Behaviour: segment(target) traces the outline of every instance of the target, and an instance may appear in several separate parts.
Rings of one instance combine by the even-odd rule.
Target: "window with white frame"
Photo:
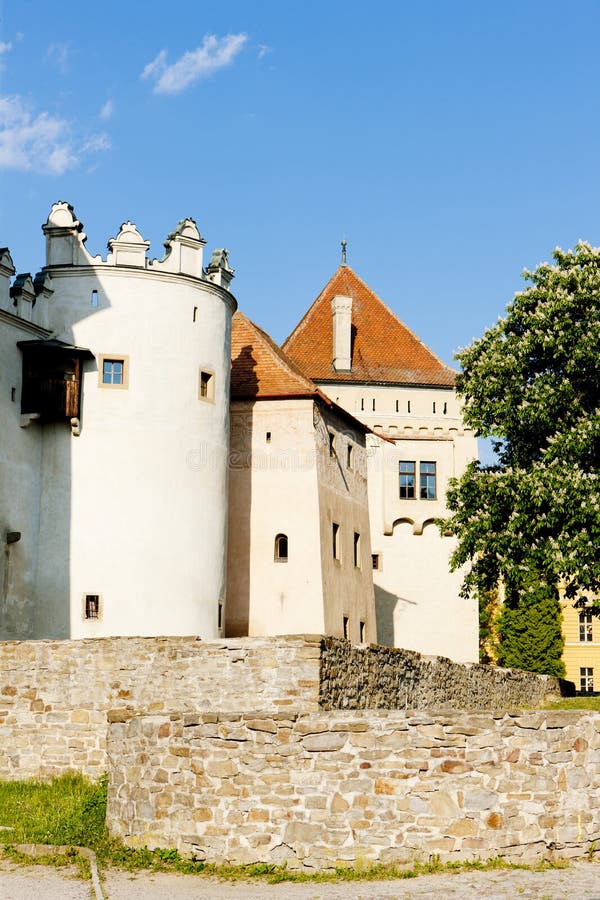
[[[588,610],[584,610],[579,613],[579,642],[592,642],[593,638],[592,613]]]
[[[580,667],[580,691],[586,693],[590,693],[594,691],[593,680],[593,667]]]
[[[431,500],[436,500],[436,462],[420,462],[420,499]]]
[[[415,499],[415,481],[416,463],[413,461],[402,461],[399,462],[399,495],[401,499]]]

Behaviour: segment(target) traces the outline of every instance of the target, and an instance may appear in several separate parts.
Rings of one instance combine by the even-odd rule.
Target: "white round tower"
[[[149,261],[146,255],[149,245],[131,222],[125,223],[110,244],[106,260],[88,255],[81,226],[68,203],[56,203],[43,227],[47,243],[47,266],[53,290],[48,319],[60,353],[76,360],[65,377],[67,400],[64,417],[42,423],[42,500],[37,589],[39,616],[36,631],[49,636],[168,635],[196,634],[208,640],[221,634],[222,606],[225,595],[230,343],[231,316],[237,305],[228,287],[233,276],[225,251],[216,251],[207,270],[202,265],[204,242],[193,219],[184,219],[167,239],[164,259]]]

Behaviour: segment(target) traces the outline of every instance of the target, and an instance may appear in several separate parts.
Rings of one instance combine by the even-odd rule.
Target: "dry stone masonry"
[[[109,818],[113,832],[134,846],[173,847],[201,859],[234,863],[286,861],[289,866],[317,868],[364,863],[406,861],[438,853],[443,860],[494,857],[531,861],[544,856],[582,856],[600,836],[600,716],[584,712],[514,712],[510,713],[339,711],[293,715],[288,713],[184,714],[133,717],[110,725],[111,782],[109,792]]]

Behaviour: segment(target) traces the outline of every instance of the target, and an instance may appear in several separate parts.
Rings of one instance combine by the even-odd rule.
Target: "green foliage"
[[[554,251],[554,264],[545,263],[524,276],[531,284],[514,298],[505,317],[458,355],[463,371],[458,377],[458,391],[464,399],[465,422],[483,436],[492,438],[499,460],[498,466],[482,467],[473,462],[461,478],[452,482],[448,495],[449,517],[442,525],[460,540],[452,561],[454,568],[470,563],[462,591],[481,595],[503,583],[509,597],[525,598],[532,579],[548,586],[564,585],[568,598],[600,591],[600,491],[599,480],[600,448],[600,251],[580,242],[572,252]]]
[[[498,624],[500,639],[498,650],[497,661],[500,666],[562,677],[565,673],[562,657],[564,642],[561,627],[561,613],[557,589],[552,586],[534,584],[511,603],[509,597],[502,608]]]

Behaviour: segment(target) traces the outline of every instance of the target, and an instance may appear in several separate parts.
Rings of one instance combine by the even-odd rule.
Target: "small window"
[[[202,371],[201,369],[199,379],[199,395],[200,399],[210,402],[214,401],[214,386],[215,378],[214,373],[207,371]]]
[[[98,308],[98,292],[95,288],[91,293],[91,305],[94,309]]]
[[[99,380],[99,385],[104,388],[119,389],[124,389],[128,388],[129,373],[129,360],[127,356],[109,355],[101,355],[98,360]]]
[[[197,320],[198,308],[199,307],[195,306],[193,308],[193,320],[194,324]]]
[[[372,403],[372,411],[375,411],[376,409],[376,403],[375,398],[373,398]]]
[[[353,468],[353,453],[354,453],[352,444],[348,443],[347,448],[347,459],[346,461],[348,470]]]
[[[381,567],[381,557],[379,553],[376,553],[371,555],[372,563],[372,567],[374,571],[379,571]]]
[[[335,435],[331,432],[328,433],[329,447],[329,456],[333,458],[336,454],[335,443]]]
[[[444,402],[443,409],[443,414],[446,415],[447,413],[447,402]]]
[[[436,403],[437,402],[433,401],[432,406],[432,411],[434,415],[436,412]]]
[[[269,443],[271,442],[272,434],[270,431],[267,431],[266,434],[266,442]]]
[[[100,596],[95,594],[86,594],[84,600],[84,619],[98,619],[100,616]]]
[[[395,403],[395,410],[397,414],[399,411],[399,400],[396,400]]]
[[[103,384],[122,385],[124,378],[124,361],[121,359],[106,359],[103,361],[102,378]]]
[[[594,691],[593,678],[593,667],[580,667],[580,691],[584,693],[590,693]]]
[[[431,500],[436,500],[436,462],[420,462],[420,499]]]
[[[400,461],[399,466],[399,495],[401,499],[415,499],[415,477],[416,463],[413,461]]]
[[[11,389],[11,401],[14,402],[15,402],[16,398],[16,389],[17,388],[13,387]]]
[[[343,635],[345,639],[349,640],[350,633],[349,618],[348,616],[343,616]]]
[[[219,602],[218,607],[218,628],[221,629],[222,627],[222,622],[223,604]]]
[[[579,642],[593,642],[593,636],[592,615],[591,611],[582,611],[579,615]]]
[[[407,403],[407,412],[410,413],[411,413],[411,403],[410,399]]]
[[[361,411],[364,411],[364,398],[361,398]]]
[[[340,525],[334,522],[332,525],[332,546],[333,556],[334,560],[341,560],[340,533]]]
[[[360,643],[365,643],[366,641],[366,625],[364,621],[360,621]]]
[[[274,552],[274,558],[275,562],[288,563],[288,537],[284,534],[278,534],[275,539]]]
[[[355,568],[361,568],[361,543],[360,534],[355,532],[353,542],[353,560]]]

